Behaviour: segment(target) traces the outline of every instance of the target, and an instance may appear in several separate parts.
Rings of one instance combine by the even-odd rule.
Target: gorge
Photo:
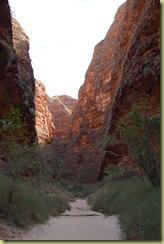
[[[140,99],[146,99],[148,104],[152,107],[150,111],[156,114],[160,108],[160,3],[156,0],[128,0],[120,6],[115,16],[114,21],[103,40],[95,46],[92,60],[86,72],[84,84],[80,88],[77,100],[65,95],[59,96],[48,97],[45,87],[42,82],[35,80],[29,54],[29,39],[20,25],[17,20],[10,16],[10,8],[7,0],[0,1],[0,7],[3,11],[0,17],[0,118],[13,107],[19,108],[23,116],[27,122],[26,133],[31,143],[37,139],[40,145],[48,145],[48,155],[44,156],[44,166],[51,178],[63,179],[67,179],[73,182],[91,183],[101,178],[106,167],[111,164],[133,164],[133,160],[129,155],[127,147],[124,143],[117,142],[117,144],[110,146],[106,138],[113,134],[118,123],[123,118],[130,112],[133,104],[139,103]],[[4,161],[4,156],[0,160]]]

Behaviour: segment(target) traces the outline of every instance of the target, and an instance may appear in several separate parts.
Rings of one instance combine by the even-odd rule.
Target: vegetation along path
[[[75,202],[71,203],[71,211],[67,211],[60,216],[59,217],[51,218],[47,224],[37,226],[33,228],[29,231],[20,235],[20,239],[25,240],[121,240],[122,232],[120,228],[117,216],[113,216],[107,217],[99,213],[90,210],[87,203],[85,199],[77,199]]]

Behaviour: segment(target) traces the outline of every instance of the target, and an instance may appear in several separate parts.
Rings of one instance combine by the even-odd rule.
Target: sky
[[[115,14],[118,8],[126,0],[45,0],[9,0],[9,3],[14,16],[19,22],[30,40],[30,57],[32,61],[32,65],[34,72],[35,79],[42,81],[45,85],[47,94],[51,97],[57,95],[69,95],[77,99],[79,87],[83,84],[86,71],[91,61],[95,45],[103,39],[114,19]]]

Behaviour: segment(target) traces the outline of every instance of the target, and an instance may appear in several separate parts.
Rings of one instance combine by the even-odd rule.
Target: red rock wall
[[[55,128],[53,121],[52,115],[49,110],[48,107],[47,100],[47,96],[45,92],[45,87],[43,83],[39,81],[36,80],[35,87],[35,104],[36,114],[35,112],[36,120],[36,129],[37,133],[38,141],[40,144],[45,144],[51,142],[51,140],[52,140]]]
[[[31,64],[31,60],[29,54],[29,39],[25,32],[22,28],[17,20],[12,17],[12,26],[13,38],[12,36],[14,48],[16,52],[18,59],[18,84],[21,95],[22,100],[23,100],[22,104],[23,110],[23,115],[26,119],[28,122],[28,126],[32,133],[33,130],[33,138],[37,137],[36,136],[35,125],[35,106],[34,102],[35,90],[35,81],[33,73],[33,69]]]
[[[36,136],[35,125],[35,119],[34,96],[34,85],[33,72],[31,67],[31,63],[28,55],[28,38],[24,39],[26,35],[24,33],[22,29],[16,20],[11,22],[10,9],[9,5],[7,0],[2,0],[4,1],[0,1],[0,12],[1,10],[0,18],[0,116],[2,116],[12,108],[12,107],[19,108],[24,117],[28,121],[27,130],[27,134],[30,141],[34,141]],[[28,76],[25,80],[23,76],[21,83],[20,81],[20,69],[23,69],[23,72]],[[19,50],[23,50],[23,53],[19,52]],[[22,58],[23,62],[19,62]],[[26,58],[22,57],[26,55]],[[26,71],[26,66],[28,68]]]
[[[118,50],[114,67],[111,76],[114,83],[119,82],[115,93],[111,111],[108,110],[107,117],[109,120],[109,135],[112,134],[119,120],[125,116],[130,111],[133,104],[138,103],[141,98],[146,98],[149,105],[152,106],[154,114],[160,109],[160,5],[159,1],[132,1],[128,0],[125,13],[119,35],[120,45]],[[119,157],[106,153],[101,168],[101,176],[103,170],[107,164],[120,163],[123,161],[124,156]],[[127,157],[126,165],[134,162],[127,156],[127,149],[125,146],[117,144],[114,148],[107,145],[107,150],[112,151],[119,155],[122,150]],[[108,113],[112,115],[109,117]]]
[[[0,116],[2,116],[7,112],[9,111],[13,103],[17,106],[19,106],[21,99],[17,83],[17,77],[18,73],[17,66],[17,57],[13,48],[12,37],[12,29],[10,13],[10,9],[7,0],[3,0],[5,1],[0,1],[0,7],[1,11],[0,18]],[[15,97],[14,102],[13,99],[13,94]]]
[[[51,98],[48,97],[47,99],[48,103],[48,106],[53,118],[53,122],[55,126],[54,134],[54,138],[59,140],[61,141],[65,141],[69,139],[70,139],[70,123],[72,116],[72,112],[74,109],[76,103],[76,99],[73,98],[69,96],[63,95],[61,96],[55,96]]]
[[[68,147],[68,155],[66,155],[65,162],[59,176],[63,178],[67,178],[73,181],[88,182],[93,182],[98,178],[104,166],[108,161],[116,159],[106,155],[105,150],[107,146],[106,139],[107,135],[112,132],[119,119],[130,111],[132,104],[136,102],[147,95],[150,97],[150,102],[156,100],[153,106],[159,108],[159,75],[160,59],[159,52],[160,48],[159,41],[160,31],[159,33],[160,19],[160,5],[159,1],[149,0],[142,0],[138,1],[132,0],[126,0],[128,1],[119,7],[115,19],[106,36],[95,48],[92,61],[86,73],[84,85],[80,89],[77,104],[73,114],[71,125],[72,137]]]

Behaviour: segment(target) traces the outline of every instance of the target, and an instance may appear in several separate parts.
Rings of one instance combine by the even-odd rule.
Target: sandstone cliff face
[[[36,136],[35,127],[35,119],[34,98],[34,94],[35,90],[34,83],[33,73],[29,56],[28,52],[29,50],[28,45],[28,39],[24,32],[16,20],[13,19],[11,24],[10,8],[7,0],[2,0],[4,1],[0,1],[0,7],[1,11],[0,18],[0,116],[2,116],[12,108],[12,107],[19,108],[24,117],[28,121],[27,130],[27,134],[30,141],[34,141]],[[21,77],[20,69],[23,71],[23,76]]]
[[[7,112],[10,110],[11,106],[15,104],[17,106],[19,106],[21,99],[17,82],[18,80],[17,75],[18,77],[17,56],[13,48],[12,37],[12,29],[10,13],[10,9],[7,0],[3,0],[5,1],[0,1],[0,7],[1,11],[0,18],[0,116],[2,116]],[[13,100],[13,96],[15,97],[14,102]]]
[[[77,104],[73,113],[73,117],[71,123],[72,138],[68,146],[68,152],[59,177],[67,178],[73,181],[87,182],[91,182],[96,180],[107,163],[115,162],[118,158],[105,154],[105,151],[108,146],[105,139],[114,129],[119,119],[130,111],[132,105],[140,99],[148,95],[150,99],[149,103],[155,107],[159,108],[159,72],[160,62],[159,54],[160,46],[159,42],[160,12],[160,5],[159,1],[154,1],[142,0],[138,1],[132,0],[126,0],[128,1],[119,7],[115,19],[106,36],[95,48],[92,61],[87,71],[84,84],[80,89]],[[127,149],[124,145],[118,145],[111,150],[115,151],[124,150],[126,155]]]
[[[48,103],[48,106],[53,118],[53,122],[55,126],[54,134],[54,138],[59,140],[62,141],[68,140],[70,137],[70,123],[72,116],[72,112],[74,109],[76,103],[76,99],[66,95],[61,95],[63,96],[55,96],[51,98],[48,97],[47,99]]]
[[[111,111],[107,117],[109,121],[109,135],[112,134],[119,120],[125,116],[130,111],[133,104],[138,103],[141,98],[146,98],[148,103],[152,108],[154,114],[159,110],[160,106],[160,5],[159,1],[128,1],[127,3],[124,17],[122,21],[122,25],[118,36],[120,43],[116,58],[115,64],[113,68],[111,76],[113,83],[119,82],[115,92]],[[124,156],[118,158],[116,156],[106,153],[101,168],[100,175],[107,164],[118,163],[124,160]],[[107,150],[112,150],[118,154],[123,151],[127,158],[126,164],[129,164],[132,160],[128,157],[127,148],[123,145],[118,144],[112,148],[107,145]]]
[[[47,100],[47,96],[45,92],[45,88],[44,84],[39,81],[36,80],[35,87],[35,104],[36,114],[35,112],[36,120],[36,128],[38,140],[39,143],[44,144],[48,143],[52,140],[55,127],[53,122],[52,115],[49,110],[48,107]]]
[[[17,20],[12,17],[13,42],[14,48],[16,52],[18,59],[18,84],[23,102],[22,106],[23,108],[23,115],[27,120],[29,129],[34,132],[34,137],[36,136],[35,127],[35,106],[34,102],[35,90],[35,81],[33,73],[33,69],[31,64],[31,60],[29,54],[29,39],[20,25]]]

